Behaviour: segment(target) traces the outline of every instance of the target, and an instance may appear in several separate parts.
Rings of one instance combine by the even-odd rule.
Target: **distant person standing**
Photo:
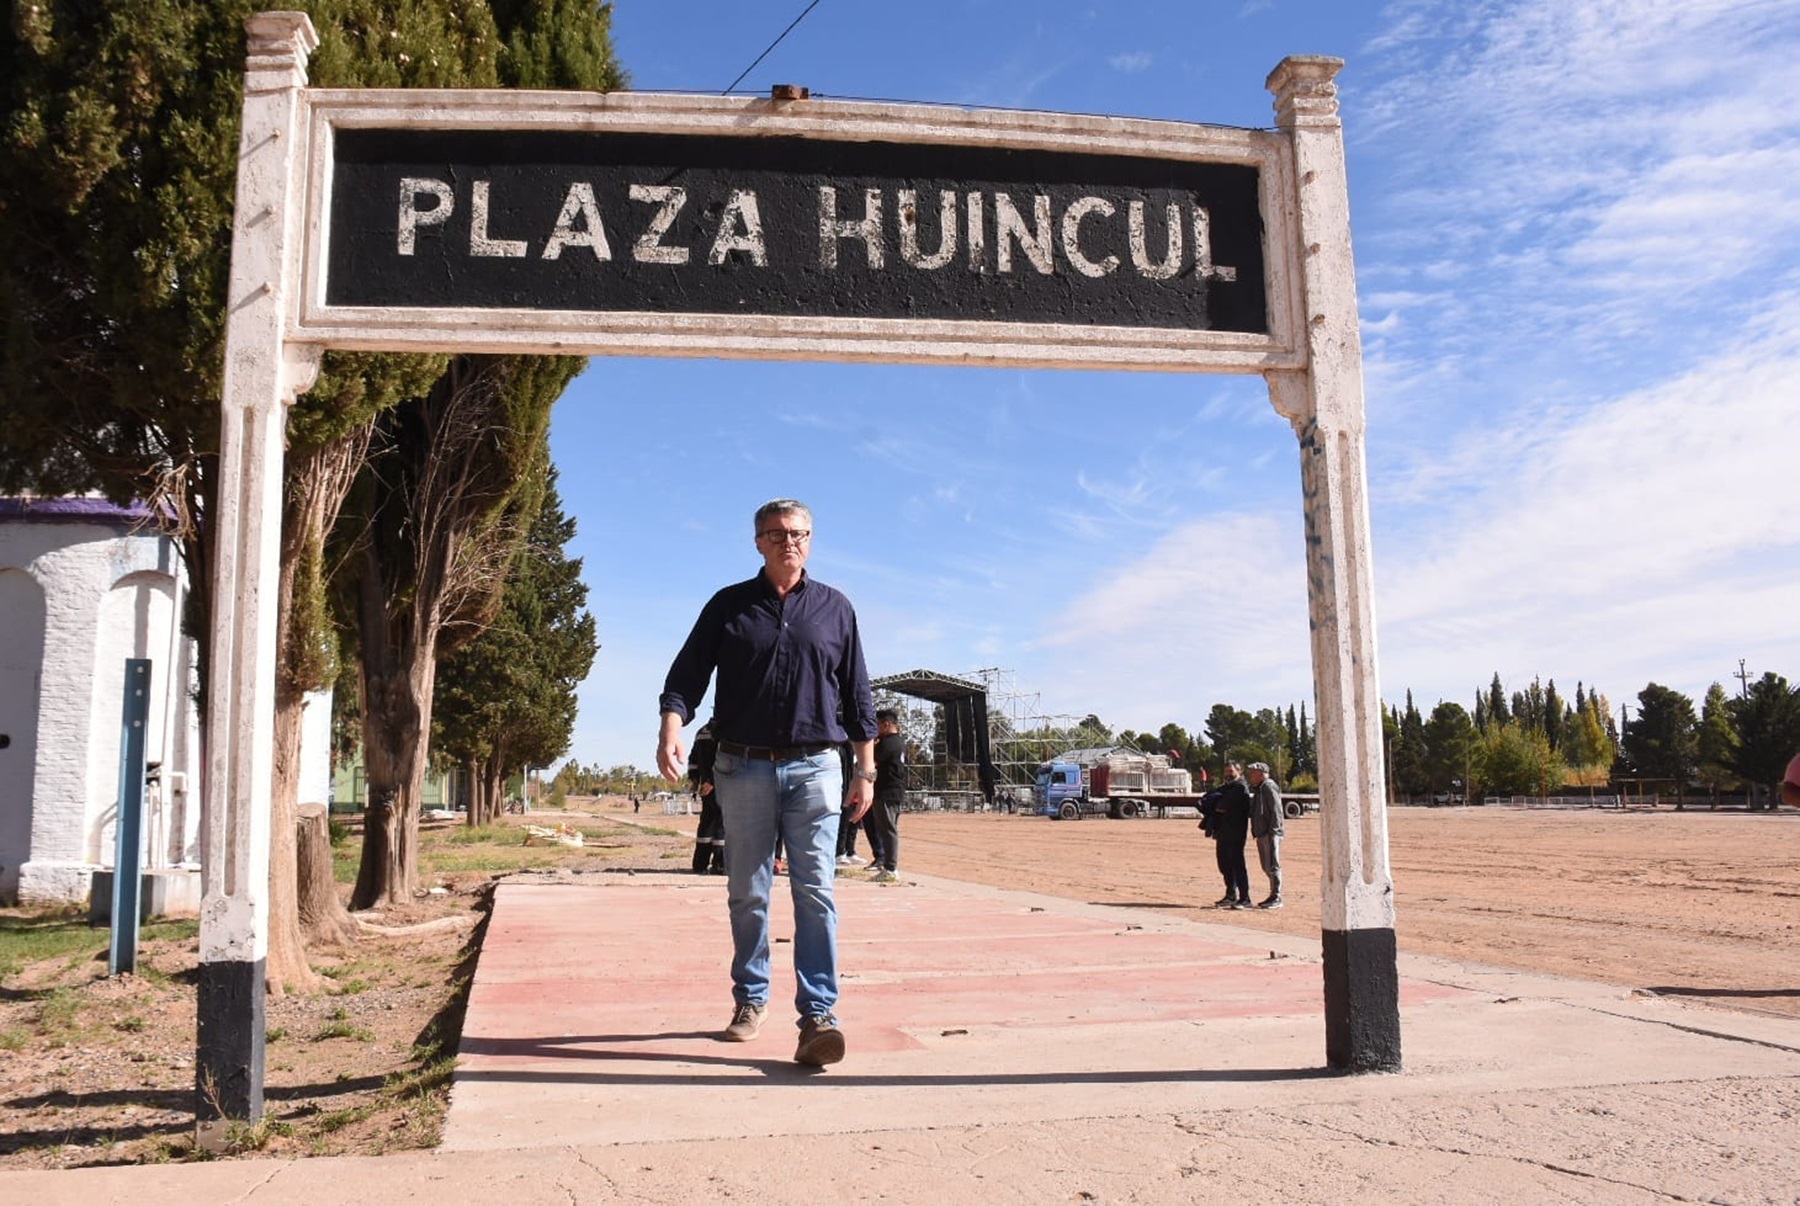
[[[836,863],[840,867],[850,867],[862,864],[865,860],[856,854],[856,839],[859,829],[864,828],[864,824],[851,819],[848,814],[840,816]],[[843,781],[847,785],[853,785],[855,756],[854,749],[850,742],[839,747]]]
[[[898,713],[891,709],[881,709],[876,714],[878,733],[874,755],[877,773],[874,802],[867,825],[871,846],[880,865],[872,878],[878,882],[892,882],[897,879],[898,859],[898,820],[903,809],[906,786],[905,745],[900,730]]]
[[[1796,754],[1787,766],[1781,788],[1781,800],[1790,806],[1800,807],[1800,754]]]
[[[718,745],[712,734],[710,725],[704,725],[696,734],[688,762],[688,778],[693,794],[701,802],[692,867],[694,874],[724,874],[724,824],[714,785],[714,764]]]
[[[1251,806],[1250,831],[1256,842],[1261,866],[1270,883],[1269,895],[1255,906],[1262,909],[1278,909],[1283,906],[1280,846],[1284,831],[1284,811],[1279,787],[1269,775],[1269,767],[1263,762],[1253,762],[1247,769]]]
[[[834,876],[839,817],[846,806],[855,820],[868,810],[873,792],[874,709],[854,610],[846,596],[806,574],[813,523],[809,508],[791,498],[766,502],[754,515],[753,528],[763,567],[753,578],[722,588],[707,602],[668,672],[659,706],[658,768],[668,781],[677,782],[686,768],[681,733],[716,672],[714,782],[726,829],[725,856],[733,950],[731,972],[734,1013],[721,1038],[745,1043],[756,1038],[767,1011],[770,988],[770,903],[777,839],[784,841],[795,925],[793,946],[799,1035],[794,1061],[816,1067],[841,1061],[847,1044],[833,1012],[838,996]],[[855,749],[851,788],[845,793],[838,747],[848,740]]]
[[[1225,894],[1214,906],[1220,908],[1252,908],[1245,852],[1251,816],[1251,796],[1243,779],[1241,765],[1234,761],[1225,763],[1223,780],[1211,795],[1212,803],[1210,817],[1203,817],[1203,825],[1210,819],[1210,831],[1216,843],[1217,864],[1225,883]]]

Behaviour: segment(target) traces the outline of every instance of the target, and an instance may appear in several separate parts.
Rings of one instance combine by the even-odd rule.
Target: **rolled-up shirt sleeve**
[[[719,645],[723,630],[721,595],[716,593],[704,608],[669,669],[659,701],[659,714],[674,711],[685,725],[692,720],[704,697],[717,662]]]
[[[880,733],[874,715],[871,685],[867,671],[857,621],[851,611],[844,664],[840,669],[839,677],[844,729],[850,741],[874,741]]]

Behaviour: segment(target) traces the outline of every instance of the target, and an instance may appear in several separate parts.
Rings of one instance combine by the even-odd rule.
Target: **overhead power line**
[[[722,91],[721,95],[728,95],[791,33],[820,2],[820,0],[812,0],[807,6],[790,24],[747,68]]]

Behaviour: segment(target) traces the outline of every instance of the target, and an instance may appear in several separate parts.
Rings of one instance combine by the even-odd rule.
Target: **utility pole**
[[[1740,680],[1740,698],[1747,698],[1747,684],[1750,677],[1746,669],[1746,664],[1745,659],[1739,658],[1739,670],[1735,676]]]

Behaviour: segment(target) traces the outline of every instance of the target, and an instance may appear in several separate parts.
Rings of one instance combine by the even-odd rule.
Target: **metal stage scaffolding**
[[[1018,691],[1010,671],[988,667],[959,676],[919,669],[872,680],[877,708],[891,707],[899,714],[908,752],[908,808],[977,811],[994,808],[1010,812],[1027,804],[1038,766],[1047,759],[1073,747],[1108,744],[1111,736],[1085,727],[1073,716],[1048,716],[1041,712],[1038,694]]]

